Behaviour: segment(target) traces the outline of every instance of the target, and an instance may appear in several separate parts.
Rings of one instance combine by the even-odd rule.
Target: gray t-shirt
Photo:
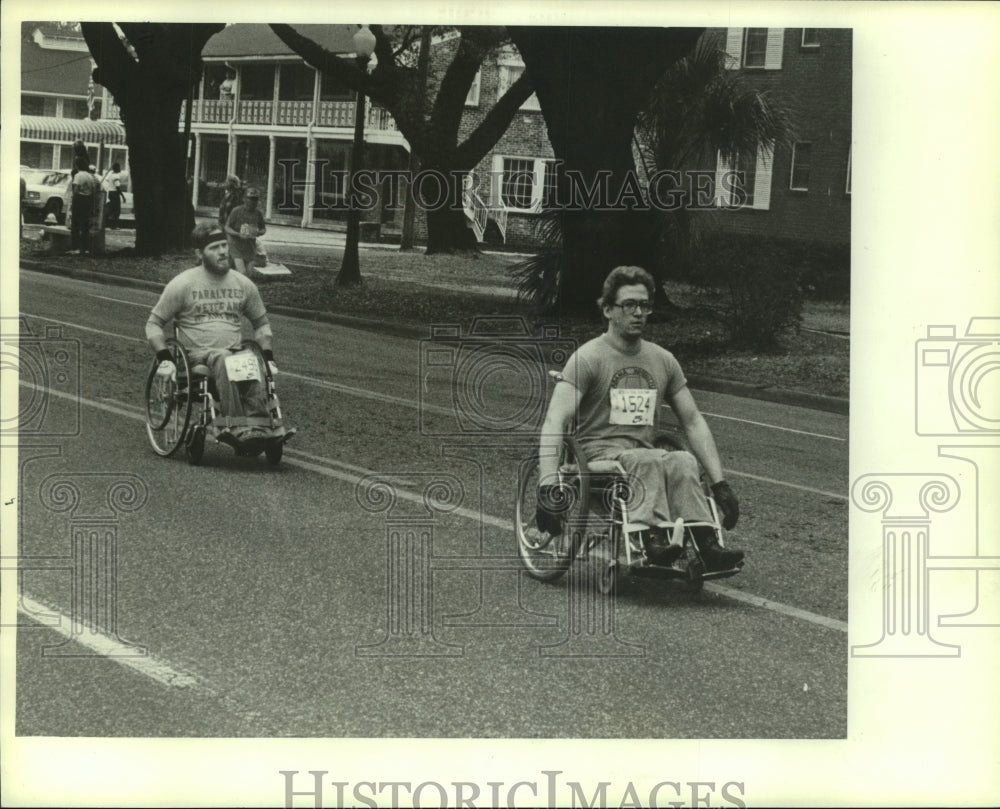
[[[267,313],[256,285],[243,274],[231,270],[222,276],[214,275],[200,265],[179,274],[168,283],[152,312],[166,323],[175,318],[178,338],[186,348],[213,349],[226,349],[238,347],[242,336],[241,314],[253,322]]]
[[[652,447],[658,421],[659,407],[688,384],[679,363],[668,350],[641,339],[636,353],[624,353],[613,346],[604,334],[585,343],[567,361],[562,378],[581,393],[576,434],[581,443],[606,442],[631,447],[641,446]]]

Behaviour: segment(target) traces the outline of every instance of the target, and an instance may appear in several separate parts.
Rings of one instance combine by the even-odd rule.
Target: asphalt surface
[[[22,271],[20,310],[33,334],[67,347],[71,371],[43,402],[22,372],[22,407],[39,426],[22,440],[19,515],[24,573],[19,641],[17,730],[24,735],[744,738],[841,738],[847,731],[847,419],[844,414],[702,390],[695,396],[709,419],[744,514],[727,542],[748,552],[747,570],[692,597],[678,582],[641,582],[612,601],[591,592],[583,569],[554,584],[537,583],[518,572],[511,521],[518,469],[531,450],[539,399],[513,371],[484,377],[475,400],[484,415],[526,414],[521,434],[495,430],[477,435],[455,415],[455,367],[428,366],[428,345],[413,336],[274,314],[280,392],[287,419],[300,430],[279,468],[237,457],[225,446],[209,446],[201,468],[153,454],[144,435],[141,386],[150,361],[141,329],[156,292]],[[71,570],[109,535],[115,538],[114,623],[105,615],[103,636],[71,627],[88,587],[82,579],[74,603]],[[134,499],[109,497],[107,488],[120,478]],[[392,488],[365,487],[374,474]]]

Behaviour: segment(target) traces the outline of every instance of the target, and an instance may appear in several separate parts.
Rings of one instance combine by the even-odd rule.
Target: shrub
[[[717,310],[727,330],[732,346],[762,350],[777,349],[781,337],[791,328],[797,329],[801,321],[803,297],[799,269],[774,249],[773,241],[759,237],[716,235],[703,241],[701,260],[694,262],[696,276],[687,279],[704,290],[703,297],[707,305]]]

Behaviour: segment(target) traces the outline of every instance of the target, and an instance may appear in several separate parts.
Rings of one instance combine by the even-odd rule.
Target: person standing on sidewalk
[[[223,195],[220,203],[218,221],[219,225],[224,228],[232,210],[243,203],[243,186],[238,176],[234,175],[227,176],[225,185],[223,189]]]
[[[117,229],[121,212],[121,206],[124,190],[123,185],[124,177],[121,172],[121,165],[116,161],[112,166],[110,171],[102,180],[102,190],[108,194],[105,221],[107,228]]]
[[[80,251],[82,255],[90,252],[90,232],[91,220],[95,212],[97,199],[100,189],[97,179],[89,170],[89,164],[84,160],[78,158],[75,166],[76,170],[71,181],[72,194],[71,211],[71,249]]]
[[[255,266],[256,258],[256,239],[266,232],[264,217],[258,206],[260,195],[256,188],[249,186],[244,195],[244,203],[231,211],[225,225],[225,231],[229,238],[229,251],[235,270],[247,275],[249,269]]]

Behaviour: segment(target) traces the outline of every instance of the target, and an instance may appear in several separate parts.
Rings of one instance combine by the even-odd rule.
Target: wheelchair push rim
[[[568,491],[573,499],[565,516],[562,533],[553,535],[539,531],[535,522],[539,470],[537,458],[530,458],[520,465],[519,482],[515,511],[515,528],[519,557],[529,576],[541,581],[553,581],[565,574],[586,539],[586,522],[589,479],[584,462],[580,462],[580,470]],[[569,458],[575,461],[579,456],[575,443],[570,438],[564,442],[562,462]]]
[[[146,380],[145,396],[146,430],[151,446],[157,454],[165,457],[173,454],[186,440],[193,404],[190,389],[191,369],[186,352],[175,339],[167,339],[167,348],[171,351],[176,369],[175,380],[165,379],[157,375],[158,361],[154,360]]]

